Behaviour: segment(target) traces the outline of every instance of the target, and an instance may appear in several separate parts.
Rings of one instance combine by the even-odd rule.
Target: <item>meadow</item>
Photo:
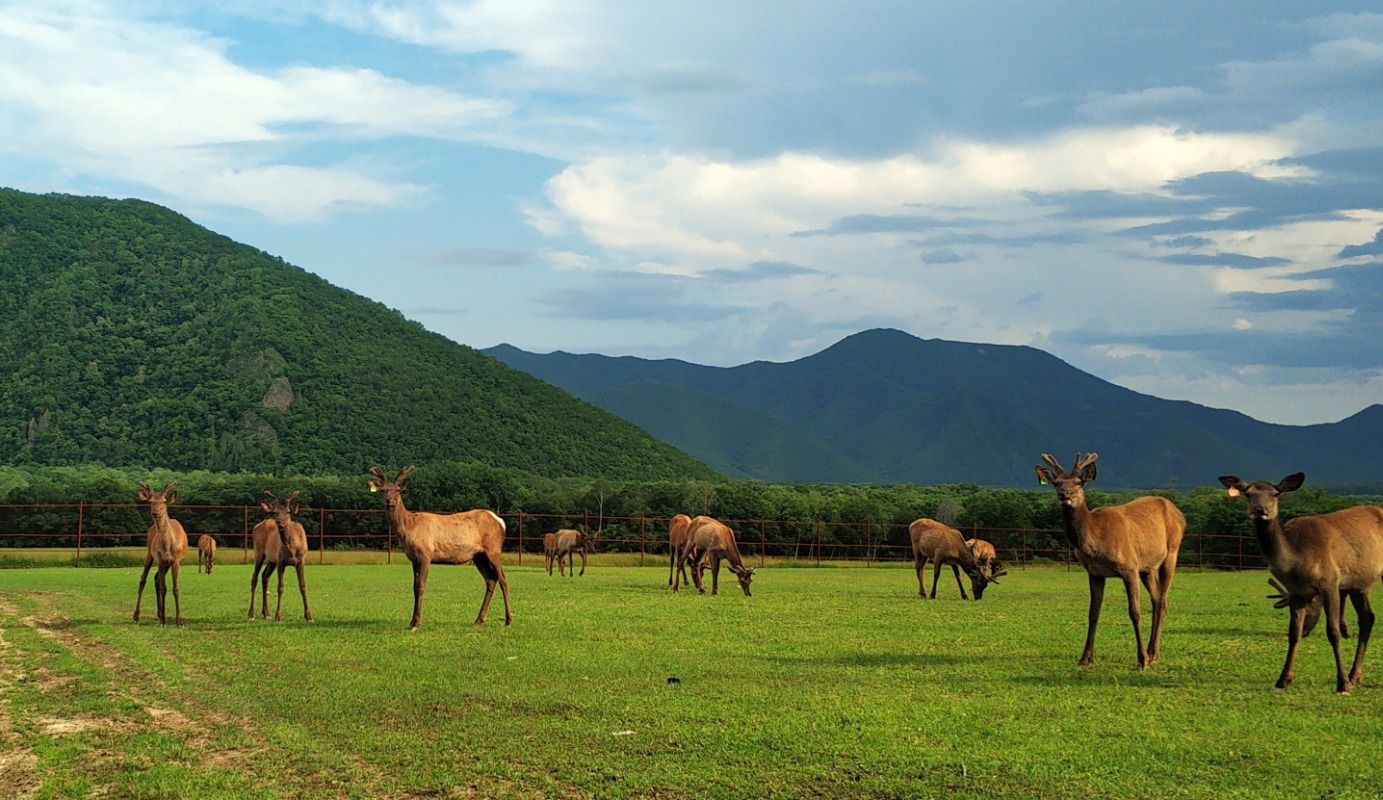
[[[1383,723],[1383,664],[1366,668],[1364,686],[1348,696],[1335,696],[1333,662],[1322,630],[1303,643],[1293,688],[1273,690],[1285,646],[1285,612],[1270,607],[1264,573],[1181,572],[1176,579],[1161,663],[1139,672],[1121,591],[1107,592],[1094,666],[1077,669],[1087,598],[1084,572],[1057,568],[1015,571],[977,603],[960,601],[952,576],[943,574],[938,601],[919,601],[910,568],[761,569],[747,598],[725,574],[721,597],[669,593],[663,567],[615,567],[595,562],[582,578],[562,579],[527,564],[508,567],[516,622],[505,629],[498,600],[485,627],[471,626],[483,586],[473,567],[433,568],[420,632],[407,633],[411,574],[406,564],[308,566],[307,579],[315,623],[304,623],[292,575],[285,585],[283,622],[247,621],[249,567],[222,563],[211,576],[182,572],[183,629],[156,625],[150,580],[141,624],[131,623],[137,569],[0,569],[0,797],[490,797],[709,798],[798,797],[1375,797],[1383,774],[1377,754]]]

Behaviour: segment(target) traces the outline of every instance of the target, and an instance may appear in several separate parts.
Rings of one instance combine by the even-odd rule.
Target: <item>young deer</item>
[[[135,496],[142,503],[148,504],[153,521],[147,532],[147,549],[145,563],[139,584],[136,606],[133,613],[133,621],[139,622],[142,596],[150,569],[157,561],[158,567],[155,580],[157,615],[160,625],[166,625],[166,586],[165,575],[171,568],[172,576],[172,588],[175,605],[175,625],[182,626],[182,620],[180,611],[179,574],[180,565],[188,547],[188,540],[183,526],[168,515],[168,506],[175,502],[174,483],[168,483],[162,491],[154,491],[145,482],[141,482]]]
[[[683,568],[688,558],[693,559],[692,578],[700,593],[704,594],[703,574],[707,566],[711,567],[713,580],[712,595],[718,594],[718,576],[721,560],[729,561],[729,570],[735,575],[745,595],[751,596],[751,583],[755,570],[744,567],[733,532],[729,527],[709,516],[699,516],[691,520],[686,541],[680,552],[677,566],[679,570]],[[673,592],[678,592],[679,582],[674,581]]]
[[[209,535],[204,534],[198,537],[199,574],[204,567],[207,574],[211,574],[217,546],[214,538]]]
[[[408,465],[391,482],[379,467],[369,469],[374,478],[368,481],[369,489],[383,494],[388,520],[413,567],[414,577],[414,609],[409,628],[416,631],[420,624],[422,600],[431,564],[474,564],[485,580],[486,590],[475,624],[484,624],[496,584],[501,588],[505,607],[505,625],[512,623],[507,582],[502,566],[501,553],[506,525],[496,513],[486,510],[475,510],[445,515],[426,512],[409,512],[404,506],[401,495],[407,489],[409,477],[417,468]]]
[[[672,586],[674,582],[673,577],[674,573],[680,568],[680,581],[685,583],[688,579],[684,565],[678,566],[678,557],[681,550],[685,545],[691,522],[691,518],[685,514],[677,514],[670,520],[669,527],[670,569],[668,581],[668,586]]]
[[[265,491],[266,499],[260,503],[261,510],[271,516],[256,525],[251,534],[255,558],[250,589],[249,618],[253,620],[256,588],[260,580],[262,566],[262,617],[268,618],[267,598],[270,576],[278,570],[278,590],[274,621],[281,621],[281,608],[284,574],[290,565],[295,568],[303,604],[305,621],[312,621],[305,589],[304,563],[308,547],[304,527],[291,518],[299,510],[298,491],[293,491],[282,501],[270,492]]]
[[[996,578],[986,574],[960,532],[932,519],[920,518],[909,525],[920,598],[928,599],[925,588],[924,569],[929,559],[934,562],[934,574],[930,598],[935,600],[939,575],[943,565],[949,564],[953,570],[962,599],[968,599],[959,574],[962,568],[970,578],[976,602],[980,600],[988,584],[997,582]]]
[[[1123,581],[1128,599],[1128,612],[1134,629],[1139,669],[1146,669],[1160,657],[1160,638],[1167,610],[1167,599],[1175,573],[1179,548],[1185,532],[1185,516],[1165,498],[1145,496],[1118,506],[1088,509],[1082,487],[1096,478],[1096,452],[1077,457],[1069,475],[1051,454],[1040,456],[1049,467],[1035,467],[1039,483],[1054,485],[1061,508],[1064,532],[1077,558],[1088,574],[1090,599],[1086,645],[1077,665],[1086,666],[1093,661],[1095,636],[1107,577],[1118,577]],[[1152,626],[1146,651],[1143,644],[1138,583],[1140,579],[1149,592],[1153,609]]]
[[[553,556],[557,563],[559,575],[568,574],[575,575],[574,560],[574,554],[580,554],[582,565],[580,574],[584,575],[588,551],[593,548],[593,539],[587,532],[571,529],[562,529],[556,532],[553,550]],[[564,565],[567,569],[564,573]]]
[[[1219,477],[1231,497],[1245,496],[1256,537],[1272,573],[1283,589],[1290,611],[1286,660],[1276,686],[1284,690],[1293,683],[1296,652],[1312,603],[1318,600],[1324,607],[1327,636],[1333,650],[1337,671],[1337,692],[1346,693],[1361,682],[1363,661],[1374,620],[1368,593],[1383,572],[1383,505],[1364,505],[1325,514],[1302,516],[1283,523],[1279,516],[1279,495],[1298,489],[1305,481],[1304,473],[1297,472],[1274,484],[1262,480],[1248,485],[1234,475]],[[1358,616],[1357,644],[1352,667],[1346,674],[1340,648],[1343,598],[1348,595]]]

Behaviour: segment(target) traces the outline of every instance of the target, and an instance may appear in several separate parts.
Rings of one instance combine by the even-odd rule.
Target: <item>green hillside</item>
[[[0,380],[0,451],[9,464],[59,465],[94,462],[178,469],[357,472],[374,463],[473,461],[550,476],[603,475],[611,478],[709,476],[711,470],[617,417],[434,333],[373,301],[352,294],[282,260],[199,227],[180,215],[150,203],[0,190]]]

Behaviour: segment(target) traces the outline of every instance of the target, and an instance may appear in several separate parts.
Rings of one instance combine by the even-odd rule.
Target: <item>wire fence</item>
[[[876,523],[722,518],[734,530],[745,561],[819,565],[824,562],[896,563],[913,560],[907,525]],[[144,548],[149,521],[146,505],[77,502],[72,504],[0,504],[0,548],[71,549],[73,566],[83,565],[83,554],[110,548]],[[526,559],[542,559],[542,535],[564,528],[582,527],[596,534],[596,552],[638,554],[638,565],[668,563],[668,518],[654,516],[602,517],[514,512],[500,515],[506,523],[505,548],[521,566]],[[303,525],[319,565],[330,551],[381,551],[390,564],[399,545],[386,522],[383,509],[318,509],[304,509],[294,518]],[[186,529],[193,549],[200,534],[212,535],[224,557],[224,548],[241,548],[243,562],[252,558],[252,530],[265,517],[256,505],[177,505],[172,514]],[[1005,565],[1024,566],[1036,563],[1073,565],[1077,562],[1060,529],[970,527],[960,528],[965,537],[989,540]],[[1263,566],[1256,541],[1244,535],[1188,532],[1180,549],[1180,566],[1236,570]]]

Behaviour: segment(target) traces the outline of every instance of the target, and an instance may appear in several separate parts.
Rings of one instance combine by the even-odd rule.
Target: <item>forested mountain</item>
[[[548,476],[603,475],[612,478],[710,476],[710,470],[621,420],[558,389],[427,330],[382,305],[338,288],[273,256],[217,235],[164,208],[146,202],[0,191],[0,457],[9,463],[54,465],[88,463],[191,469],[357,473],[376,463],[393,466],[442,460],[479,462]]]
[[[1157,398],[1113,385],[1034,348],[919,339],[897,330],[872,330],[850,336],[820,353],[789,363],[756,362],[732,368],[705,367],[681,361],[553,353],[539,356],[503,344],[485,352],[616,413],[727,475],[777,481],[841,481],[943,483],[968,482],[997,486],[1031,485],[1038,454],[1049,451],[1067,462],[1077,450],[1100,452],[1100,484],[1107,487],[1206,486],[1223,473],[1274,479],[1304,469],[1314,485],[1326,483],[1360,486],[1383,482],[1378,443],[1383,441],[1383,406],[1374,405],[1339,423],[1305,426],[1265,424],[1236,412]]]

